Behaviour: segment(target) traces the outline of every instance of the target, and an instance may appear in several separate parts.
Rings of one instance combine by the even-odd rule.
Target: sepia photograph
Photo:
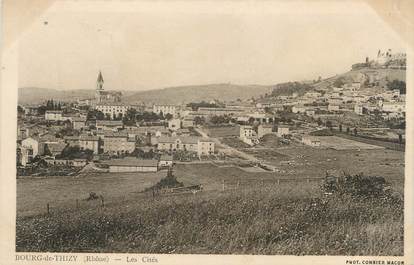
[[[15,242],[16,262],[39,262],[39,256],[18,255],[22,253],[61,253],[43,261],[80,261],[66,253],[88,253],[83,262],[109,262],[97,254],[185,254],[327,256],[397,256],[395,263],[370,263],[366,260],[352,260],[358,264],[403,264],[405,250],[404,199],[406,160],[407,68],[408,44],[371,6],[361,1],[313,1],[305,6],[303,1],[224,2],[192,1],[185,2],[115,1],[51,1],[26,24],[16,40],[17,66],[17,102],[14,106],[15,146]],[[157,263],[157,256],[146,256],[138,263]],[[137,262],[122,255],[118,261]]]

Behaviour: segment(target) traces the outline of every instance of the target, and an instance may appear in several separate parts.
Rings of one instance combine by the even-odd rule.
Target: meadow
[[[403,201],[390,199],[386,197],[358,198],[347,196],[325,196],[317,183],[304,183],[300,185],[293,183],[284,183],[279,185],[247,186],[241,189],[222,192],[216,191],[178,196],[161,196],[138,201],[132,197],[125,201],[100,207],[54,213],[49,215],[41,215],[17,218],[16,235],[16,251],[83,252],[154,253],[199,254],[203,253],[226,254],[302,255],[403,255]]]
[[[385,149],[380,150],[342,151],[330,149],[323,150],[301,146],[290,145],[277,148],[277,152],[284,155],[267,159],[278,165],[278,172],[251,172],[227,164],[177,164],[174,168],[174,174],[185,186],[202,184],[204,190],[194,194],[162,195],[154,196],[150,193],[141,192],[166,176],[166,170],[155,173],[90,173],[76,177],[36,178],[17,179],[16,251],[162,253],[201,254],[205,253],[224,254],[305,255],[403,255],[403,200],[378,196],[361,198],[350,196],[325,195],[321,187],[321,181],[305,181],[307,177],[325,177],[326,170],[338,169],[354,173],[362,172],[370,176],[382,176],[402,198],[404,174],[404,153]],[[104,206],[99,200],[84,201],[91,190],[105,197]],[[51,204],[50,214],[46,214],[46,202]]]

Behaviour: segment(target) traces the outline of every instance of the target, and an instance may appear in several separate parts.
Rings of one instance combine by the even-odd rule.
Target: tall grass
[[[147,253],[188,253],[294,255],[403,255],[403,201],[384,198],[354,198],[346,195],[325,197],[315,184],[287,184],[264,187],[253,187],[224,193],[191,195],[184,197],[163,197],[147,200],[138,204],[131,201],[125,204],[111,205],[101,209],[67,212],[49,216],[24,217],[17,220],[16,251],[85,252],[124,252]]]

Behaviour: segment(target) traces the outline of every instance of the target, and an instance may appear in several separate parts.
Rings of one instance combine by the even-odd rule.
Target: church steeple
[[[104,82],[103,77],[101,72],[100,70],[98,75],[97,82],[97,88],[95,89],[99,90],[103,90],[103,86]]]

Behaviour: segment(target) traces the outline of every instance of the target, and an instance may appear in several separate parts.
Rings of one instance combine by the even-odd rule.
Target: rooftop
[[[145,167],[157,167],[158,165],[158,161],[156,160],[145,160],[134,158],[125,158],[123,159],[116,159],[110,160],[107,162],[105,163],[108,164],[110,166],[126,166]]]

